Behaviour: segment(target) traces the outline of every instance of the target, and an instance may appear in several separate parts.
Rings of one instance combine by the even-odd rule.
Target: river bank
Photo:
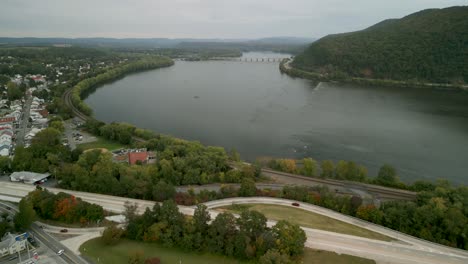
[[[133,62],[119,66],[98,75],[94,77],[82,80],[71,89],[71,95],[70,99],[74,106],[81,112],[88,116],[92,116],[92,109],[82,101],[83,95],[93,89],[96,89],[97,87],[114,80],[125,77],[127,74],[146,71],[164,67],[172,66],[175,63],[170,58],[164,57],[154,56],[147,58],[143,58]]]
[[[455,85],[451,84],[429,83],[415,82],[407,81],[403,81],[380,79],[375,79],[355,77],[346,77],[328,76],[315,72],[310,72],[302,70],[295,68],[290,65],[291,61],[290,59],[284,59],[280,64],[279,68],[281,72],[293,77],[297,77],[307,79],[314,81],[327,82],[335,82],[355,84],[359,85],[368,86],[382,86],[389,87],[412,88],[426,88],[454,90],[459,90],[468,91],[468,85]]]

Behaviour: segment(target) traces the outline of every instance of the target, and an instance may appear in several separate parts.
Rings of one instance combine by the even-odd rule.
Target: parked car
[[[295,202],[291,204],[293,205],[291,206],[295,206],[298,207],[301,205],[299,203]]]
[[[58,255],[60,256],[61,255],[64,253],[64,250],[62,249],[58,251],[57,254]]]

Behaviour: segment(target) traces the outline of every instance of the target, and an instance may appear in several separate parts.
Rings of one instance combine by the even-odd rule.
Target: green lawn
[[[227,264],[252,264],[255,262],[247,262],[239,261],[234,259],[207,253],[201,254],[186,252],[172,248],[165,248],[159,245],[155,244],[139,242],[128,240],[122,240],[117,245],[111,246],[106,246],[100,242],[100,237],[86,242],[80,248],[81,254],[92,260],[94,263],[113,264],[127,264],[129,256],[134,252],[142,252],[145,257],[159,257],[163,264]],[[325,263],[348,264],[348,263],[357,264],[371,264],[375,261],[347,255],[341,255],[331,252],[310,249],[305,248],[304,258],[300,263],[306,264]]]
[[[128,240],[122,240],[117,245],[111,246],[107,246],[101,243],[99,238],[85,242],[80,248],[80,253],[88,257],[96,263],[111,264],[127,264],[128,262],[129,255],[135,252],[143,252],[145,258],[150,257],[159,257],[163,264],[215,264],[230,264],[249,263],[247,262],[243,262],[230,258],[207,253],[203,254],[192,253],[173,248],[165,248],[157,244],[139,242]]]
[[[333,252],[318,250],[306,249],[304,255],[304,259],[303,264],[314,264],[375,264],[374,260],[367,259],[353,256],[344,254],[338,254]]]
[[[101,137],[97,137],[97,141],[86,143],[79,144],[76,146],[84,150],[99,148],[104,148],[109,150],[110,151],[118,149],[125,148],[126,146],[117,142],[108,140]]]
[[[363,228],[359,227],[325,216],[300,209],[286,206],[262,204],[244,204],[242,205],[234,205],[217,208],[223,210],[227,210],[231,212],[238,213],[245,209],[251,210],[255,210],[264,214],[268,219],[275,220],[286,220],[304,227],[306,227],[328,231],[374,239],[386,241],[393,241],[394,239],[378,233],[373,232]]]

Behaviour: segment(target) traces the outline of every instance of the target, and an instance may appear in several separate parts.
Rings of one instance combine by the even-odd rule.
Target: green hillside
[[[441,83],[461,84],[468,83],[468,6],[439,9],[430,9],[421,11],[399,19],[389,19],[361,31],[326,36],[310,45],[306,51],[295,58],[293,66],[302,70],[321,73],[326,76],[355,77]]]

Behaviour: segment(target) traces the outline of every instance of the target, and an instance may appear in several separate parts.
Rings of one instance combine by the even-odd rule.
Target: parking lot
[[[79,129],[76,124],[71,121],[67,121],[64,123],[65,129],[64,143],[69,145],[72,150],[76,148],[77,145],[96,141],[97,139],[96,137],[90,134]]]

